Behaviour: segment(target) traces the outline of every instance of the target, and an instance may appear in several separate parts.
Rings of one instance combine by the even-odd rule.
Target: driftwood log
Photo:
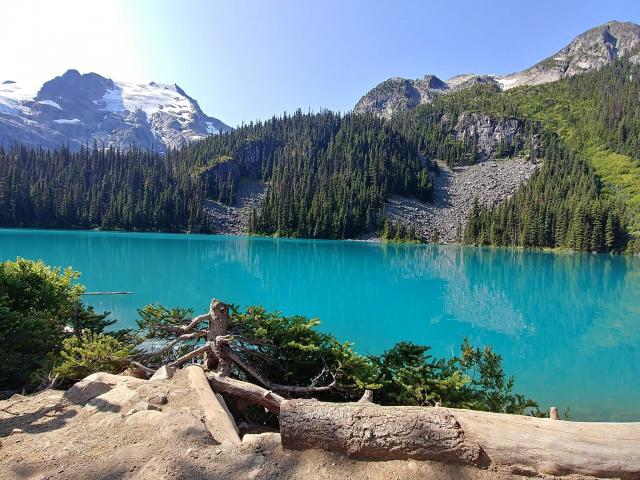
[[[329,403],[302,399],[283,401],[280,406],[280,428],[283,447],[298,450],[313,448],[340,452],[354,458],[385,460],[408,458],[504,468],[516,473],[527,475],[542,474],[558,475],[579,474],[605,478],[640,479],[640,423],[600,423],[570,422],[524,416],[434,407],[388,407],[359,403]]]
[[[482,466],[484,460],[480,446],[466,440],[463,431],[453,415],[444,409],[431,409],[419,407],[383,407],[370,402],[332,403],[298,399],[282,401],[280,408],[280,430],[283,447],[296,450],[319,449],[340,452],[357,459],[393,460],[398,459],[436,460],[444,462],[470,464]]]

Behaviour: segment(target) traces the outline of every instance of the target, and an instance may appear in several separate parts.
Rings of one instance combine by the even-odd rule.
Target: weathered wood
[[[528,471],[543,474],[561,475],[575,473],[603,478],[640,479],[640,423],[606,423],[561,421],[517,415],[500,414],[468,410],[448,409],[464,430],[465,438],[480,445],[487,455],[493,465],[513,468],[524,473]]]
[[[218,397],[212,389],[206,376],[202,368],[197,365],[192,365],[184,368],[191,387],[198,396],[204,415],[204,423],[211,433],[214,439],[221,443],[227,442],[231,444],[237,445],[241,443],[237,427],[233,418],[229,412],[223,399]]]
[[[362,396],[358,401],[358,403],[372,403],[373,401],[373,391],[368,389],[366,390],[365,390]]]
[[[204,354],[211,348],[208,343],[184,355],[176,360],[170,364],[173,367],[178,367],[192,359]]]
[[[217,392],[226,393],[263,407],[277,415],[280,413],[280,405],[284,398],[271,391],[250,383],[230,378],[215,372],[208,372],[207,376],[213,390]]]
[[[355,458],[386,460],[408,458],[495,467],[526,475],[544,474],[555,475],[577,474],[603,478],[640,479],[640,423],[602,423],[570,422],[524,416],[434,407],[384,407],[369,403],[330,403],[298,399],[281,402],[279,419],[283,447],[297,450],[320,449],[341,452]]]
[[[204,365],[207,370],[214,370],[218,365],[219,361],[223,358],[218,350],[216,339],[227,334],[229,322],[229,306],[225,303],[215,299],[212,299],[208,316],[209,320],[206,339],[211,348],[204,352]],[[226,360],[221,366],[221,370],[225,371],[229,369]]]
[[[481,448],[476,444],[467,440],[462,429],[454,417],[445,409],[430,409],[419,407],[396,407],[380,406],[369,402],[361,403],[330,403],[298,399],[281,401],[279,420],[283,447],[296,450],[320,449],[344,453],[353,458],[383,460],[403,459],[432,460],[481,466],[484,462]]]

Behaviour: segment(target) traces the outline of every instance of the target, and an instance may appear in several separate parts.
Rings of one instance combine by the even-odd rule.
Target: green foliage
[[[428,353],[429,347],[402,342],[380,355],[366,357],[358,354],[350,342],[341,343],[332,335],[318,330],[319,320],[298,316],[286,317],[277,312],[268,312],[262,307],[248,307],[244,312],[233,306],[230,318],[229,333],[234,339],[234,351],[272,383],[291,386],[326,385],[336,380],[336,387],[332,392],[314,393],[316,397],[339,401],[352,400],[365,389],[376,389],[376,402],[392,405],[432,405],[438,402],[446,406],[522,414],[527,408],[536,406],[535,402],[513,393],[514,381],[512,377],[507,378],[502,367],[502,358],[489,347],[473,348],[465,339],[459,356],[449,359],[435,359]],[[154,338],[153,332],[168,340],[165,330],[184,323],[190,318],[183,309],[169,309],[155,304],[140,310],[142,317],[140,325],[148,328],[146,338]],[[156,358],[160,364],[175,357],[176,352],[163,351],[164,358]],[[233,374],[243,379],[256,381],[245,372],[235,368]],[[198,345],[192,342],[182,354]]]
[[[192,309],[176,308],[169,309],[159,304],[151,304],[137,310],[140,318],[137,321],[138,328],[145,332],[146,338],[166,339],[175,337],[175,331],[171,333],[171,328],[183,325],[186,318],[190,318],[193,314]]]
[[[60,354],[62,361],[58,366],[54,368],[52,373],[63,379],[71,381],[77,381],[93,373],[99,372],[120,373],[125,369],[133,350],[132,346],[119,340],[112,335],[87,333],[80,337],[74,336],[64,340]]]
[[[382,243],[421,243],[421,241],[417,234],[414,226],[407,226],[400,221],[394,222],[385,217],[382,223],[382,226],[379,232]]]
[[[80,275],[69,268],[64,270],[47,266],[41,261],[36,262],[18,258],[15,262],[7,261],[0,264],[0,384],[4,388],[32,388],[36,386],[55,361],[64,339],[70,336],[75,328],[81,330],[100,331],[113,322],[105,321],[106,314],[100,315],[80,303],[80,296],[84,288],[75,282]]]
[[[378,366],[380,374],[379,378],[382,388],[376,394],[376,401],[390,405],[433,405],[437,402],[443,402],[443,397],[448,398],[448,392],[461,389],[468,379],[457,371],[446,377],[443,370],[444,362],[434,360],[432,356],[427,354],[429,347],[417,345],[407,342],[400,342],[391,349],[378,356],[371,356],[372,361]]]
[[[234,142],[234,137],[243,138],[249,134],[255,139],[250,148],[260,151],[263,165],[261,175],[269,186],[264,200],[251,216],[249,228],[252,232],[271,235],[316,238],[351,238],[374,230],[378,223],[380,209],[389,194],[413,195],[425,201],[431,199],[432,189],[429,175],[423,166],[416,146],[390,124],[378,118],[349,115],[343,117],[329,112],[316,115],[298,114],[251,125],[223,137],[212,137],[206,140],[208,149],[222,148],[238,152],[234,157],[240,158],[239,151],[250,147]]]
[[[252,344],[256,346],[243,351],[252,363],[259,365],[272,382],[289,385],[308,385],[313,378],[320,385],[331,383],[333,373],[337,382],[337,389],[347,395],[357,390],[376,387],[375,381],[376,371],[370,360],[356,353],[349,342],[341,343],[332,335],[321,332],[316,328],[320,322],[316,319],[310,319],[300,316],[287,317],[275,312],[267,312],[263,307],[249,307],[244,313],[235,308],[231,317],[232,324],[230,331],[247,344]]]
[[[232,157],[228,155],[219,155],[206,163],[202,165],[195,166],[192,171],[193,175],[199,176],[209,171],[218,165],[232,160]]]
[[[199,339],[181,342],[173,346],[174,339],[182,333],[180,327],[184,325],[187,320],[193,318],[193,310],[183,308],[167,308],[159,304],[150,304],[138,310],[139,317],[137,321],[138,331],[127,332],[126,337],[121,339],[137,346],[144,341],[151,342],[148,347],[147,361],[159,365],[169,363],[197,347]],[[206,325],[198,325],[199,330]]]
[[[531,248],[539,247],[569,249],[579,251],[624,251],[628,243],[627,227],[623,209],[615,203],[602,197],[599,190],[599,182],[593,170],[585,161],[581,160],[560,144],[552,141],[547,147],[542,168],[507,201],[495,206],[480,206],[477,201],[473,204],[462,240],[467,244],[486,245],[501,245]]]
[[[204,183],[200,176],[191,176],[191,168],[179,159],[175,151],[164,156],[153,152],[145,152],[135,149],[124,151],[109,149],[85,148],[72,154],[65,147],[58,151],[32,150],[17,146],[5,152],[0,149],[0,226],[50,228],[98,228],[111,229],[178,231],[207,230],[206,219],[202,207],[205,196]]]
[[[378,356],[371,357],[372,361],[378,366],[380,374],[378,379],[382,387],[375,397],[380,403],[392,405],[432,405],[439,403],[444,406],[456,408],[466,408],[498,412],[523,414],[526,409],[537,407],[535,402],[512,392],[514,385],[513,377],[506,378],[502,365],[502,358],[489,347],[473,348],[465,338],[460,356],[449,359],[435,359],[427,353],[430,347],[421,346],[406,342],[400,342],[391,349]]]

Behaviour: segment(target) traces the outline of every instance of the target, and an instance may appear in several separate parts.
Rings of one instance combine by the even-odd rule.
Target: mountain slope
[[[589,30],[578,36],[568,45],[554,55],[525,70],[504,76],[467,74],[456,76],[445,82],[433,75],[426,75],[424,79],[414,80],[397,77],[383,82],[375,87],[360,99],[354,108],[354,113],[363,114],[372,114],[389,119],[395,113],[412,109],[421,104],[429,103],[439,95],[451,93],[481,84],[494,84],[505,90],[524,85],[535,85],[552,82],[568,77],[599,69],[621,58],[627,58],[633,63],[640,63],[640,26],[633,23],[612,21]]]
[[[147,149],[154,149],[162,152],[169,148],[177,148],[215,133],[230,131],[229,127],[219,120],[204,114],[197,102],[176,85],[165,85],[152,82],[148,84],[135,84],[112,80],[94,73],[82,74],[75,70],[69,70],[62,75],[46,82],[38,92],[29,92],[13,81],[5,81],[0,84],[0,145],[7,147],[16,142],[29,145],[56,148],[68,142],[70,147],[75,150],[82,144],[119,147],[126,148],[133,145]]]
[[[630,233],[640,237],[640,103],[640,67],[628,61],[619,61],[600,70],[565,78],[561,81],[509,90],[505,92],[484,88],[468,90],[452,96],[442,97],[442,104],[436,108],[484,112],[494,115],[516,116],[538,124],[546,130],[554,133],[579,157],[587,161],[598,177],[602,196],[624,205],[630,224]]]

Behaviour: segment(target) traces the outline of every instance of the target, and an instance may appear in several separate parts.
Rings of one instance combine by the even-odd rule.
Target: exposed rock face
[[[413,226],[420,237],[428,242],[454,243],[458,241],[457,235],[463,230],[476,197],[482,205],[490,205],[501,202],[513,195],[519,186],[528,179],[541,165],[522,159],[501,161],[492,160],[469,166],[459,167],[452,171],[440,164],[441,174],[433,178],[434,184],[433,204],[425,204],[415,199],[398,196],[393,196],[385,205],[385,214],[393,221],[400,222],[407,226]]]
[[[449,90],[448,85],[434,75],[426,75],[423,79],[411,80],[398,77],[390,79],[380,84],[360,99],[353,111],[360,114],[369,113],[378,114],[383,117],[390,118],[395,112],[410,110],[421,104],[431,102],[436,96]]]
[[[68,142],[71,149],[77,149],[83,144],[127,148],[133,146],[162,151],[183,146],[189,142],[203,138],[207,135],[230,130],[228,126],[217,119],[204,114],[197,102],[176,85],[165,85],[152,82],[144,85],[115,81],[94,73],[82,74],[75,70],[69,71],[45,83],[37,94],[27,91],[14,82],[6,81],[0,84],[0,145],[7,147],[16,142],[49,148],[57,148]]]
[[[523,85],[534,85],[556,81],[568,77],[599,69],[613,62],[619,58],[628,57],[633,63],[640,63],[640,25],[628,22],[618,22],[614,21],[591,29],[575,38],[571,43],[554,55],[523,71],[502,77],[499,81],[505,89]]]
[[[354,109],[354,113],[369,113],[388,118],[396,113],[412,109],[421,104],[431,102],[437,95],[454,92],[480,84],[492,84],[504,90],[523,85],[534,85],[551,82],[575,75],[602,68],[620,58],[626,58],[635,63],[640,63],[640,26],[633,23],[613,21],[589,30],[575,38],[571,43],[554,55],[527,69],[504,76],[468,74],[458,75],[444,82],[431,75],[425,76],[423,80],[410,80],[398,77],[383,82],[374,88],[359,100]],[[426,79],[436,79],[438,82],[424,84]]]
[[[480,160],[486,160],[499,153],[500,144],[511,144],[524,142],[524,126],[522,121],[516,118],[500,118],[478,113],[468,113],[464,112],[458,116],[456,125],[453,128],[452,132],[456,140],[475,141]]]

